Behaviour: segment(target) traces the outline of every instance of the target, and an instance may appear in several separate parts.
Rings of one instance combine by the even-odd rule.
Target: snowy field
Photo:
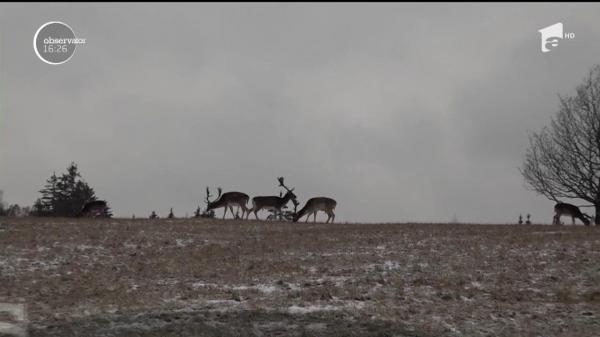
[[[0,218],[0,303],[22,304],[26,308],[27,336],[435,336],[600,336],[600,227],[431,224],[320,224],[178,219],[174,220],[80,220],[70,219]],[[0,322],[10,322],[14,317],[0,311]]]

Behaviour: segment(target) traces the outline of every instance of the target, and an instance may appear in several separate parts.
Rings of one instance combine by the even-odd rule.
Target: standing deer
[[[285,188],[287,192],[284,196],[258,196],[253,198],[252,201],[253,206],[250,211],[254,213],[257,221],[259,219],[257,214],[261,209],[270,210],[274,211],[276,215],[281,213],[282,210],[291,199],[296,207],[298,203],[296,195],[293,192],[294,188],[290,189],[284,184],[284,178],[279,176],[278,180],[281,187]],[[248,212],[246,218],[248,218],[250,212]]]
[[[235,218],[235,214],[233,210],[233,205],[237,205],[243,210],[242,217],[244,213],[249,212],[249,210],[246,205],[250,197],[246,194],[241,192],[227,192],[222,194],[221,188],[218,188],[218,193],[217,200],[213,202],[209,202],[207,209],[207,213],[214,209],[224,207],[223,220],[225,217],[227,212],[227,208],[229,208],[233,217]]]
[[[572,217],[572,222],[574,226],[575,223],[575,218],[580,219],[587,227],[590,223],[589,216],[586,214],[582,213],[578,207],[574,205],[566,203],[562,203],[558,202],[554,207],[555,215],[553,219],[553,224],[557,225],[560,224],[560,217],[563,215],[567,215]]]
[[[328,214],[328,218],[326,222],[327,224],[331,218],[332,224],[335,218],[334,210],[337,205],[337,203],[334,199],[326,197],[316,197],[308,200],[305,205],[294,217],[293,221],[296,222],[305,215],[307,215],[305,223],[307,222],[311,213],[314,215],[314,222],[316,222],[316,215],[318,211],[322,211]]]

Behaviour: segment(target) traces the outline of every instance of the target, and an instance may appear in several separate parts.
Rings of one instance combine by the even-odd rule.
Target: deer
[[[322,211],[328,214],[328,218],[326,222],[327,224],[331,218],[332,224],[335,218],[334,210],[337,205],[337,203],[334,199],[326,197],[316,197],[308,200],[303,208],[294,216],[293,221],[296,222],[306,214],[306,221],[307,223],[311,213],[315,216],[313,222],[316,222],[316,215],[318,211]]]
[[[577,206],[571,204],[559,202],[554,207],[555,215],[553,219],[553,224],[558,225],[560,224],[560,217],[563,215],[567,215],[571,216],[573,225],[575,225],[575,218],[580,219],[587,227],[590,223],[590,216],[586,214],[581,212]]]
[[[102,200],[96,200],[85,203],[82,209],[78,215],[80,217],[108,217],[108,206],[106,201]]]
[[[241,192],[230,192],[222,193],[222,190],[219,186],[217,200],[208,203],[207,212],[209,212],[214,209],[224,207],[223,219],[225,219],[228,207],[231,211],[232,215],[235,219],[235,214],[233,210],[233,204],[238,206],[243,210],[242,217],[244,213],[249,212],[249,210],[246,205],[250,197],[246,194]]]
[[[253,206],[247,214],[246,218],[248,218],[250,212],[253,212],[256,218],[256,220],[260,220],[257,214],[261,209],[271,210],[279,214],[282,210],[287,204],[291,200],[294,204],[296,208],[298,204],[297,197],[293,192],[294,188],[290,189],[284,184],[284,178],[282,177],[276,178],[279,182],[279,186],[283,187],[287,191],[284,196],[265,196],[257,196],[252,199],[252,204]]]

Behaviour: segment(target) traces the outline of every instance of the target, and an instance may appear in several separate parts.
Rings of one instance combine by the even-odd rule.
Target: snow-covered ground
[[[361,336],[600,336],[600,227],[546,226],[488,226],[445,224],[301,224],[250,221],[195,220],[132,220],[14,219],[0,218],[0,302],[24,303],[27,309],[29,336],[91,336],[95,335],[202,336],[336,335]]]

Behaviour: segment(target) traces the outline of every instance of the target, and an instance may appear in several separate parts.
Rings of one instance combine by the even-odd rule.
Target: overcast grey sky
[[[0,4],[0,187],[10,203],[32,204],[45,180],[54,171],[61,172],[74,160],[99,197],[108,200],[117,216],[148,216],[153,209],[164,217],[172,206],[177,216],[190,215],[202,199],[206,185],[258,195],[278,194],[275,177],[283,175],[302,201],[321,194],[338,200],[336,221],[449,221],[454,217],[466,222],[514,222],[519,213],[531,212],[534,221],[551,222],[553,203],[525,189],[519,170],[528,143],[527,132],[540,130],[557,111],[558,94],[571,94],[592,66],[600,62],[600,4],[439,4],[105,4]],[[43,23],[56,20],[67,23],[88,43],[78,48],[70,61],[57,67],[39,61],[32,47],[33,35]],[[539,29],[562,21],[565,31],[575,33],[574,40],[563,40],[551,53],[541,53]]]

